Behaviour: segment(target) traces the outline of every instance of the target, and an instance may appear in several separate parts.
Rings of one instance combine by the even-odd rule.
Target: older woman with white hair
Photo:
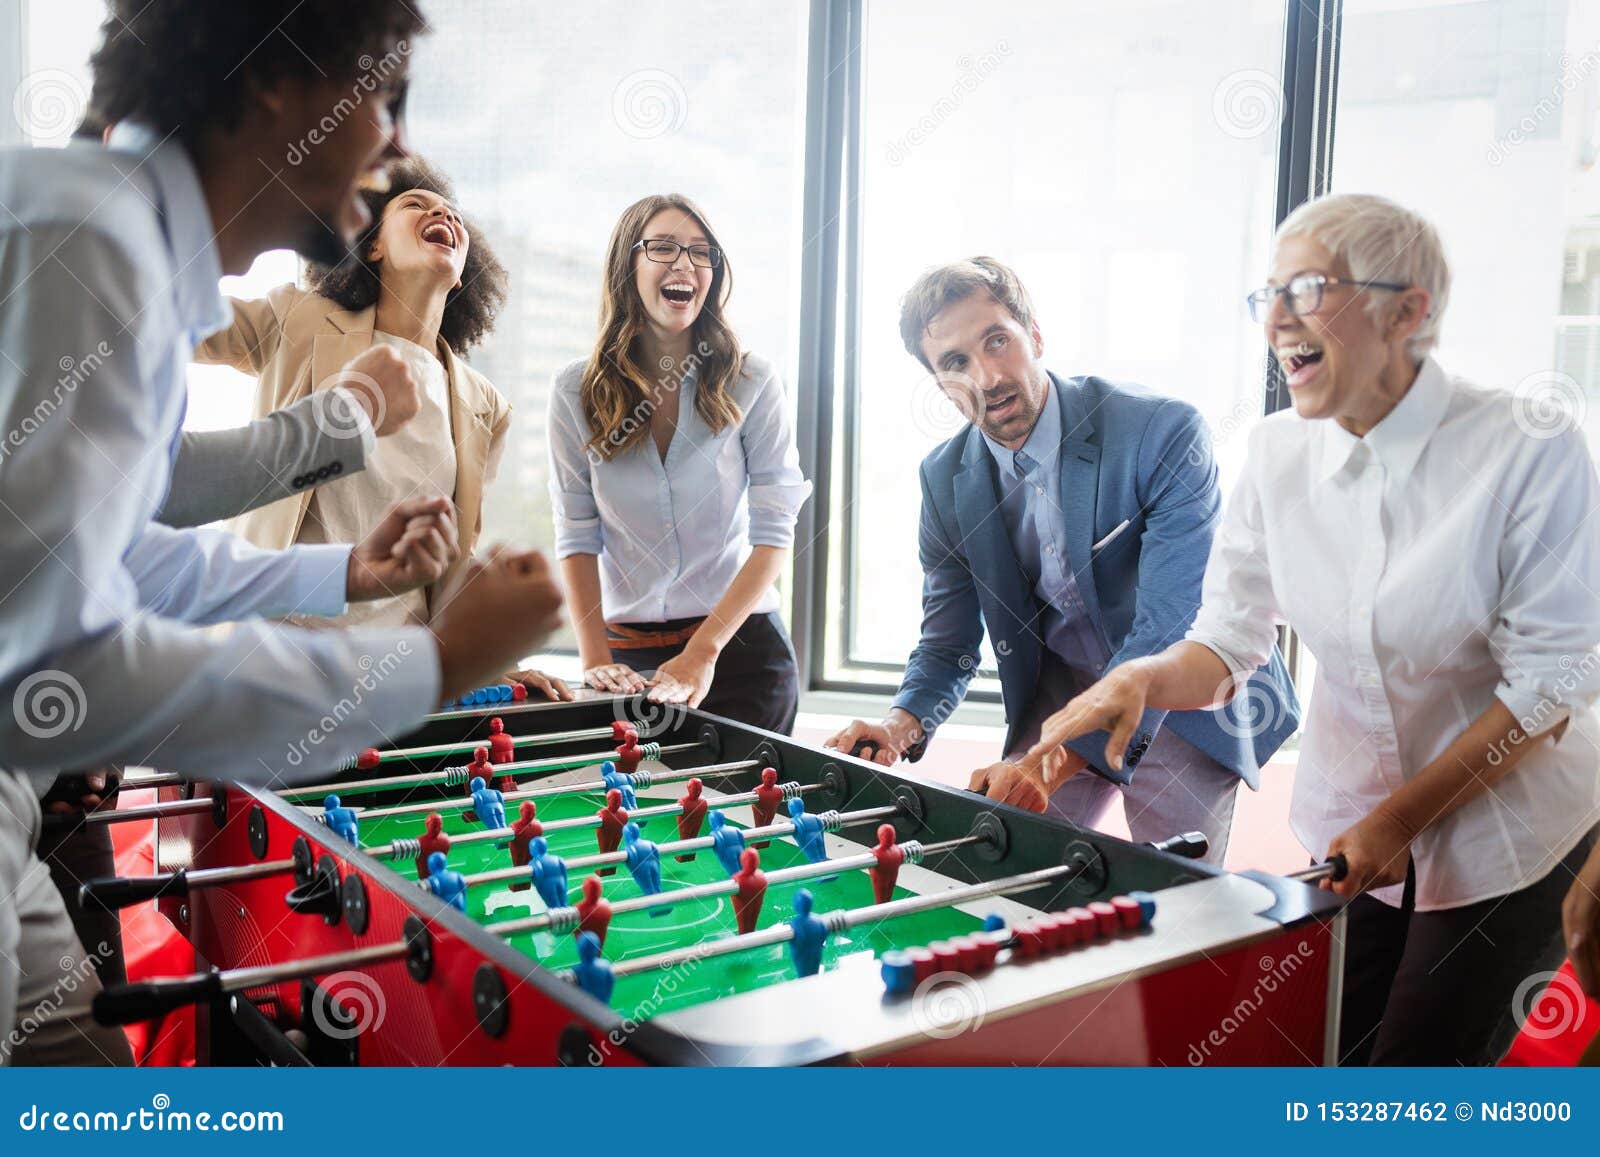
[[[1248,297],[1283,370],[1294,408],[1267,417],[1251,433],[1247,463],[1211,549],[1200,611],[1184,642],[1118,667],[1047,721],[1037,752],[1101,727],[1112,732],[1106,757],[1116,767],[1144,709],[1186,710],[1224,702],[1270,654],[1278,623],[1291,623],[1319,662],[1291,801],[1291,827],[1314,857],[1344,856],[1349,874],[1331,888],[1349,899],[1340,1047],[1342,1063],[1489,1064],[1501,1056],[1544,973],[1561,963],[1561,899],[1594,842],[1600,811],[1600,730],[1592,707],[1600,689],[1600,487],[1582,434],[1528,419],[1521,398],[1450,377],[1431,355],[1449,290],[1449,272],[1436,231],[1416,214],[1376,196],[1334,195],[1301,206],[1277,231],[1268,285]]]

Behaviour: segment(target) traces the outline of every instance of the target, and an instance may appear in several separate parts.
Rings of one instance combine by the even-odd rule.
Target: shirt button
[[[1041,496],[1045,495],[1045,491],[1043,487],[1036,487],[1036,493]]]
[[[1045,549],[1045,554],[1053,556],[1055,552],[1053,546],[1047,546]]]

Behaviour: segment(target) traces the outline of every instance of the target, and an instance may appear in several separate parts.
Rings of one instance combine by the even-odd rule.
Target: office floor
[[[1295,769],[1294,754],[1275,761],[1263,771],[1259,792],[1241,786],[1236,803],[1234,824],[1225,866],[1233,869],[1255,868],[1279,873],[1305,867],[1309,858],[1289,829],[1287,817]],[[965,787],[972,771],[997,759],[1000,740],[998,729],[969,727],[941,730],[921,762],[907,767],[911,772],[942,783]],[[845,717],[803,712],[797,720],[795,739],[816,747],[850,721]],[[1102,827],[1106,832],[1126,839],[1128,832],[1119,808],[1113,808]]]

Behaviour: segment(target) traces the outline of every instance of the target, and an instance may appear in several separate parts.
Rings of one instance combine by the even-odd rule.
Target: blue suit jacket
[[[1200,605],[1202,579],[1221,507],[1209,433],[1197,410],[1184,402],[1093,377],[1052,377],[1062,420],[1060,497],[1068,539],[1064,546],[1088,614],[1111,655],[1107,670],[1126,660],[1158,652],[1183,638]],[[1033,703],[1043,652],[1039,602],[1019,566],[999,510],[1000,492],[993,457],[977,428],[970,427],[933,451],[920,466],[923,495],[919,548],[925,576],[923,629],[894,703],[916,715],[929,735],[960,703],[976,670],[985,628],[996,653],[1008,726],[1005,751],[1014,751],[1021,722]],[[1176,712],[1147,711],[1128,750],[1122,774],[1104,768],[1105,732],[1083,737],[1068,744],[1099,773],[1125,783],[1163,724],[1255,787],[1260,767],[1298,726],[1299,707],[1285,666],[1277,650],[1224,710]]]

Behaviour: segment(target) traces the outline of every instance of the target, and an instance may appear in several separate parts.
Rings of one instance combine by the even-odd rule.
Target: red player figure
[[[420,851],[415,861],[419,880],[428,878],[427,859],[435,851],[448,853],[451,838],[442,832],[442,816],[436,812],[431,812],[426,816],[424,833],[419,840]]]
[[[511,736],[504,731],[502,720],[496,716],[490,720],[490,730],[488,756],[489,763],[496,765],[510,763],[515,760],[515,747]],[[509,775],[502,775],[497,782],[492,781],[489,775],[484,775],[486,785],[493,786],[502,792],[515,790],[514,778]]]
[[[762,906],[767,886],[766,874],[761,870],[759,853],[752,847],[744,850],[740,857],[741,868],[733,877],[737,887],[734,903],[738,931],[742,934],[754,931]]]
[[[764,768],[761,774],[761,783],[754,791],[756,798],[752,806],[755,826],[759,827],[771,824],[784,797],[782,790],[777,784],[777,772],[773,767]],[[760,841],[750,845],[755,848],[763,848],[767,846],[767,841]]]
[[[878,843],[870,850],[877,861],[876,866],[868,869],[872,882],[875,902],[879,904],[887,903],[891,898],[895,888],[899,869],[905,858],[904,850],[897,845],[895,830],[891,824],[881,824],[877,831]]]
[[[575,938],[585,931],[594,931],[603,949],[609,923],[612,917],[612,905],[602,897],[603,882],[598,875],[590,875],[582,882],[582,898],[577,907],[580,919],[579,926],[572,931]]]
[[[616,851],[620,845],[623,829],[628,821],[628,813],[621,805],[621,791],[614,788],[608,791],[606,797],[606,806],[597,813],[600,821],[596,832],[599,849],[602,853]],[[615,871],[615,866],[606,866],[598,869],[598,875],[612,875]]]
[[[472,794],[471,782],[474,777],[481,777],[484,781],[485,786],[494,786],[493,777],[493,766],[488,760],[488,748],[480,746],[474,749],[473,759],[466,769],[463,784],[465,794],[470,798]],[[470,822],[476,822],[478,818],[470,806],[464,817]]]
[[[512,864],[519,867],[528,866],[530,859],[528,847],[532,839],[543,834],[542,825],[536,817],[536,806],[533,801],[525,800],[520,803],[518,819],[512,823],[511,828],[513,834],[510,843],[510,853]],[[531,885],[528,880],[510,883],[510,890],[526,890]]]
[[[624,745],[630,741],[636,743],[638,738],[637,732],[632,724],[619,720],[612,723],[612,731],[614,742],[620,746]]]
[[[631,774],[637,770],[643,757],[642,748],[638,745],[635,733],[630,732],[616,750],[616,762],[620,771],[626,774]]]
[[[691,778],[686,785],[686,794],[677,801],[681,811],[677,819],[678,831],[681,839],[693,839],[699,835],[709,807],[708,801],[702,798],[702,781],[698,778]],[[689,862],[695,860],[695,853],[678,854],[676,858],[679,862]]]

